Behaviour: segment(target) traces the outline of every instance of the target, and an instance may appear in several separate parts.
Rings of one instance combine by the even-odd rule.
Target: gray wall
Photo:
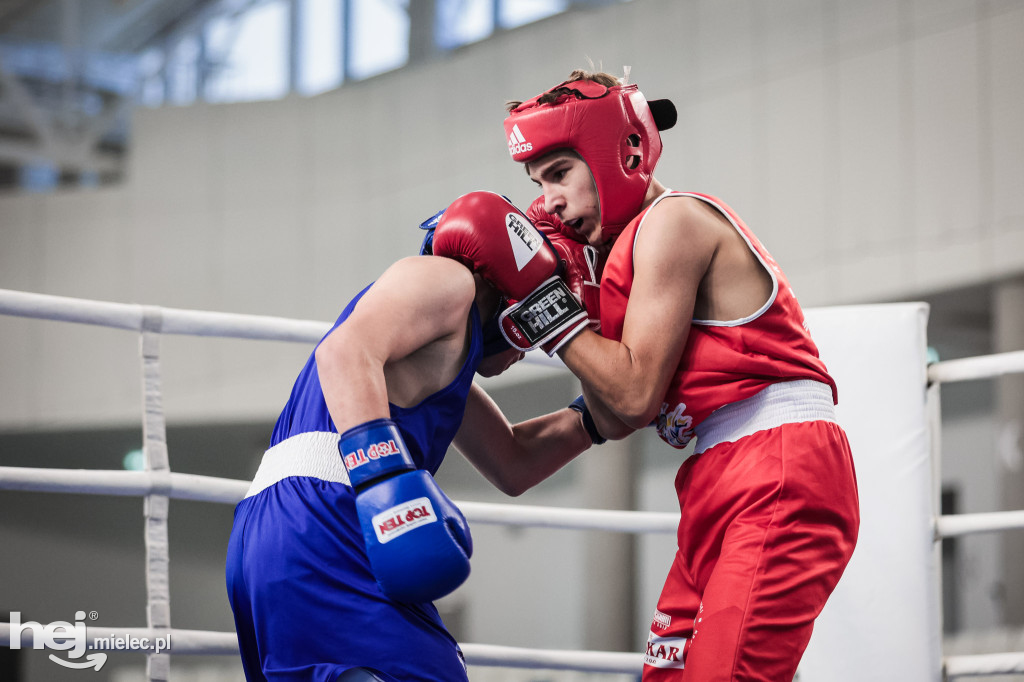
[[[330,320],[354,292],[399,256],[415,252],[422,236],[416,225],[458,195],[474,189],[496,189],[525,206],[536,192],[508,157],[501,129],[505,99],[530,97],[591,60],[616,73],[626,64],[648,97],[672,97],[680,111],[679,125],[664,134],[666,149],[657,177],[673,188],[714,193],[733,205],[781,263],[805,306],[911,299],[1024,272],[1024,6],[1009,0],[866,0],[858,3],[821,0],[634,0],[628,3],[566,13],[462,49],[436,62],[410,67],[310,99],[135,111],[129,176],[121,186],[44,195],[0,195],[0,288],[164,306]],[[96,429],[135,433],[141,410],[137,339],[127,332],[0,317],[0,464],[23,462],[38,466],[114,467],[100,453],[47,459],[46,434],[95,434]],[[464,593],[443,604],[471,641],[562,648],[584,645],[576,623],[584,603],[580,539],[531,531],[481,528],[474,576]],[[163,339],[165,406],[172,426],[209,435],[225,424],[236,429],[210,457],[231,477],[245,478],[309,348],[293,344],[181,338]],[[91,595],[139,622],[141,504],[123,501],[139,517],[126,525],[102,525],[120,512],[98,512],[96,546],[79,554],[56,519],[35,535],[24,530],[33,507],[5,494],[0,536],[4,551],[1,603],[30,605],[52,619],[71,618],[59,608],[94,608]],[[200,546],[206,560],[184,553],[172,603],[190,591],[205,598],[175,602],[174,621],[179,627],[231,627],[220,591],[222,554],[215,553],[231,519],[217,511]],[[641,509],[673,510],[671,482],[680,455],[645,439],[632,441],[642,472],[636,486]],[[641,539],[636,613],[619,615],[634,621],[639,647],[672,550],[670,539]],[[575,393],[568,378],[535,387],[543,405],[508,383],[496,391],[513,418],[561,405]],[[579,505],[582,460],[518,502]],[[441,472],[454,498],[499,501],[477,475],[456,459]],[[80,578],[47,577],[61,585],[56,602],[32,586],[41,565],[81,566],[107,561],[109,548],[117,570],[88,569]],[[516,595],[532,586],[546,611],[501,624]],[[539,559],[505,582],[498,550]],[[953,425],[954,434],[975,444],[982,414]],[[62,513],[77,515],[101,502],[73,499]],[[172,468],[191,461],[171,439]],[[989,626],[992,614],[974,609],[965,620]],[[978,468],[963,466],[954,475],[978,478]],[[35,557],[23,567],[11,556]]]

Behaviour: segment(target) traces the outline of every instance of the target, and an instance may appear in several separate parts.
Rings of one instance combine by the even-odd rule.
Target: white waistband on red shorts
[[[338,450],[339,434],[331,432],[307,432],[289,438],[268,449],[264,454],[258,470],[246,495],[250,497],[286,478],[294,476],[312,477],[330,482],[349,483],[348,473]]]
[[[697,439],[695,454],[701,453],[721,443],[734,442],[746,436],[785,424],[813,421],[836,421],[831,386],[812,380],[795,380],[772,384],[751,397],[722,407],[715,411],[694,429]]]

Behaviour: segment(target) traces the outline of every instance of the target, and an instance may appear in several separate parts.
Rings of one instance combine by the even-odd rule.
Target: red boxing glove
[[[507,297],[516,301],[503,312],[500,319],[503,333],[511,345],[524,351],[552,341],[569,329],[586,322],[586,312],[559,277],[560,257],[552,246],[520,211],[503,196],[490,192],[479,191],[463,195],[447,208],[437,224],[433,239],[433,254],[458,260],[486,279]]]
[[[505,198],[492,192],[478,191],[466,194],[455,200],[445,211],[438,222],[433,239],[433,254],[458,260],[486,279],[510,299],[522,299],[543,282],[556,274],[559,266],[557,254],[523,214]]]
[[[542,194],[534,200],[526,211],[526,215],[533,223],[540,230],[550,237],[553,232],[557,232],[572,240],[582,244],[586,243],[579,234],[567,226],[556,216],[545,211],[544,206],[545,200]]]
[[[546,236],[558,254],[562,264],[562,275],[569,288],[586,309],[589,319],[588,324],[595,332],[600,333],[600,275],[603,265],[600,261],[597,249],[573,237],[574,232],[562,223],[558,217],[544,211],[543,207],[544,199],[542,195],[533,202],[527,211],[527,215],[541,233]]]

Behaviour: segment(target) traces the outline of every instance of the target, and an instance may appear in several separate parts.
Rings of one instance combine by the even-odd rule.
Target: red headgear
[[[676,119],[675,108],[669,100],[655,100],[648,103],[636,85],[604,86],[588,79],[562,83],[549,91],[565,91],[554,103],[541,104],[537,101],[544,93],[517,106],[503,122],[512,159],[518,162],[529,162],[557,149],[569,148],[577,152],[587,164],[594,178],[600,202],[602,229],[609,236],[617,236],[640,210],[662,149],[659,131],[672,127]]]

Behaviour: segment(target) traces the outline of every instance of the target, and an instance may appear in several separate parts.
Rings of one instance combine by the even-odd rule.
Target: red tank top
[[[837,400],[836,386],[819,357],[817,348],[805,326],[803,313],[786,278],[772,257],[738,216],[717,198],[702,194],[670,192],[662,195],[630,223],[618,238],[608,257],[601,281],[601,329],[604,336],[621,342],[624,319],[634,276],[633,255],[635,239],[649,210],[663,200],[674,197],[692,197],[704,201],[722,213],[739,232],[772,277],[773,289],[771,296],[759,310],[745,318],[727,321],[693,319],[682,357],[664,398],[656,423],[660,437],[674,447],[684,448],[693,436],[695,428],[719,407],[751,397],[770,384],[799,379],[813,379],[827,384],[832,388],[833,401]]]

